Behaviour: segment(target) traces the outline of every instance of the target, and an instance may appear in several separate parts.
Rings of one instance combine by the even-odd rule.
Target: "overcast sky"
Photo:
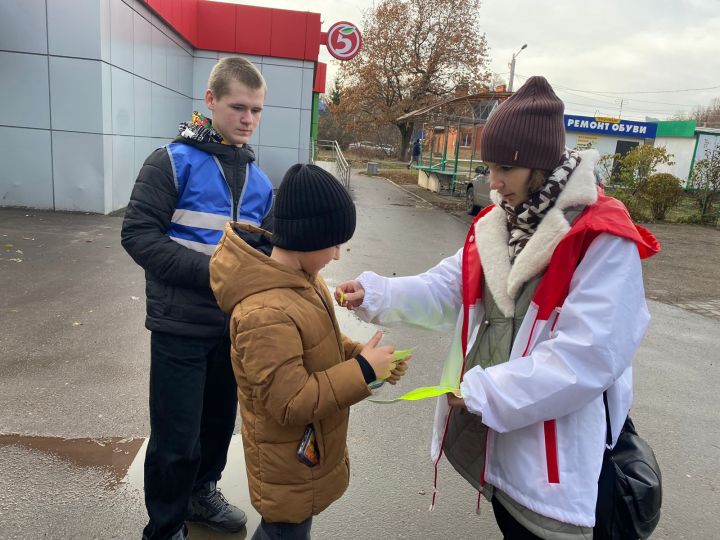
[[[566,0],[483,0],[480,11],[482,29],[486,34],[492,70],[507,79],[511,57],[524,43],[529,46],[516,58],[516,90],[528,75],[545,75],[566,104],[566,113],[586,115],[619,115],[621,103],[623,118],[643,120],[648,116],[662,119],[710,102],[714,97],[720,97],[720,0],[600,0],[593,2]],[[234,3],[300,10],[321,13],[324,32],[334,22],[345,20],[361,25],[364,11],[372,7],[373,0],[241,0]],[[329,63],[328,88],[332,83],[335,72],[332,58],[322,46],[320,60]],[[713,89],[678,92],[666,91],[712,88]]]

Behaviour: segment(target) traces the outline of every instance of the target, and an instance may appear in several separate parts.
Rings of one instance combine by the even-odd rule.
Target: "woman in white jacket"
[[[632,404],[632,358],[649,322],[644,293],[640,260],[659,251],[659,244],[648,231],[634,225],[622,204],[603,194],[596,184],[593,170],[598,158],[597,151],[575,152],[565,148],[563,104],[543,77],[532,77],[492,115],[482,131],[481,154],[489,169],[494,204],[477,216],[460,251],[426,272],[412,277],[387,278],[368,271],[336,288],[336,297],[365,320],[384,325],[403,322],[439,330],[454,328],[454,338],[440,384],[460,389],[460,395],[438,400],[431,453],[436,467],[443,453],[456,470],[491,501],[500,529],[507,539],[592,539],[599,476],[605,444],[606,423],[603,395],[605,391],[615,440]]]

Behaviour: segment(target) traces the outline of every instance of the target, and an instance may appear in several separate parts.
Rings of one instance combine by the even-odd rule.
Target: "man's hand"
[[[351,280],[342,283],[336,287],[334,295],[339,306],[352,310],[358,307],[363,303],[365,291],[361,284],[355,280]]]

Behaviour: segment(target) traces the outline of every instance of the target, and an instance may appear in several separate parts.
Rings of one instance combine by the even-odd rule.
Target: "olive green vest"
[[[542,272],[524,284],[515,300],[515,315],[507,318],[499,309],[487,285],[487,281],[483,280],[483,294],[482,299],[485,310],[485,314],[472,348],[467,353],[464,373],[479,365],[484,369],[508,361],[516,337],[538,285],[542,277]],[[458,472],[476,489],[480,489],[481,476],[484,469],[487,428],[482,422],[480,417],[464,409],[452,408],[446,434],[443,444],[443,450],[448,460]],[[585,206],[577,206],[564,209],[564,218],[571,224],[575,221]]]
[[[483,285],[483,300],[485,314],[474,343],[466,357],[465,372],[479,365],[484,369],[508,361],[513,343],[527,311],[537,286],[542,276],[539,275],[524,284],[515,301],[515,315],[507,318],[497,306],[485,281]],[[453,408],[451,414],[443,446],[444,453],[451,464],[475,489],[480,489],[480,482],[485,460],[485,440],[488,428],[482,422],[481,417],[469,412],[465,409]]]

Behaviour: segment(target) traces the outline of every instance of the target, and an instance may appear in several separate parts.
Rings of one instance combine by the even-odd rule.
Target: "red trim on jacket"
[[[536,290],[532,300],[538,309],[523,355],[528,354],[537,320],[548,320],[552,312],[563,305],[569,291],[570,283],[576,269],[594,239],[601,234],[610,234],[633,241],[637,246],[640,258],[647,258],[659,252],[660,246],[656,238],[646,229],[633,223],[624,205],[615,199],[605,196],[600,190],[596,203],[586,207],[554,250],[547,268]],[[482,298],[482,265],[475,241],[475,223],[496,206],[492,205],[484,209],[473,221],[465,243],[462,262],[463,310],[462,342],[463,358],[461,381],[465,371],[469,325],[469,308]],[[544,422],[545,447],[549,483],[559,483],[559,468],[555,419]]]

